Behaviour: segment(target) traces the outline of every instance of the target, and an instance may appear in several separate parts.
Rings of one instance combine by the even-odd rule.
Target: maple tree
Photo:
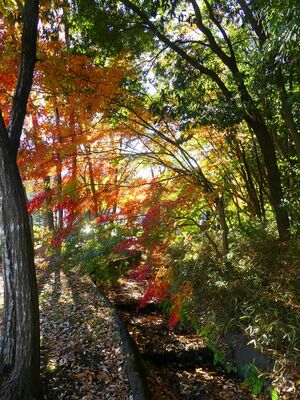
[[[84,22],[86,17],[90,22],[90,29],[87,30],[92,42],[100,47],[97,35],[103,26],[91,32],[95,26],[94,22],[98,12],[105,14],[108,19],[112,15],[110,22],[113,27],[121,26],[124,33],[120,38],[113,37],[118,45],[128,46],[127,42],[131,32],[140,29],[139,41],[131,48],[139,54],[140,47],[151,54],[149,64],[154,66],[155,77],[160,83],[161,92],[160,97],[165,111],[181,114],[183,126],[205,120],[213,125],[230,126],[243,121],[244,127],[253,133],[262,157],[269,194],[278,227],[279,236],[283,239],[288,237],[289,222],[287,210],[281,205],[285,196],[282,180],[282,173],[278,166],[278,141],[274,141],[271,126],[279,109],[274,113],[270,112],[272,102],[278,104],[278,98],[273,94],[278,92],[276,72],[286,65],[282,58],[282,65],[277,65],[276,55],[278,50],[272,28],[268,31],[268,23],[273,26],[272,13],[270,9],[243,2],[235,1],[227,5],[222,1],[187,1],[154,3],[126,0],[122,9],[117,2],[110,1],[97,4],[91,3],[87,6],[79,0],[76,5],[82,14],[79,20]],[[287,108],[282,104],[286,127],[290,131],[295,132],[295,113],[286,114]],[[256,82],[261,82],[262,86],[268,82],[275,90],[258,94]],[[280,101],[285,103],[288,96],[292,102],[291,94],[285,92],[286,78],[284,75]],[[152,41],[152,47],[145,39],[145,26]],[[243,61],[251,54],[251,58],[247,64]],[[290,152],[291,148],[284,148],[286,156]],[[277,132],[281,132],[282,126],[276,125]],[[122,21],[118,26],[114,20],[118,18]],[[295,84],[298,79],[294,77]]]
[[[140,207],[134,207],[130,210],[145,217],[135,233],[144,256],[141,265],[131,275],[137,279],[148,278],[149,284],[143,302],[154,300],[170,303],[171,326],[180,319],[190,297],[191,317],[206,312],[204,319],[212,319],[216,327],[227,313],[241,328],[250,330],[257,322],[253,316],[247,314],[246,297],[255,309],[251,288],[263,283],[264,265],[257,261],[257,271],[252,270],[252,262],[247,261],[248,253],[240,256],[243,261],[232,263],[237,243],[247,237],[255,248],[252,235],[268,244],[269,230],[273,230],[273,211],[280,240],[286,240],[292,235],[297,236],[299,215],[295,210],[297,173],[299,166],[296,158],[299,127],[297,116],[299,105],[295,95],[299,86],[299,75],[294,71],[291,76],[290,66],[299,59],[297,50],[292,44],[299,35],[295,22],[285,23],[281,13],[286,11],[298,16],[298,6],[289,2],[285,4],[271,2],[264,6],[255,2],[191,1],[161,2],[127,1],[120,2],[76,2],[73,9],[80,12],[80,18],[73,14],[73,21],[85,40],[97,48],[111,54],[120,46],[132,50],[133,59],[145,66],[139,76],[146,88],[155,88],[154,93],[144,93],[138,84],[131,89],[138,93],[139,101],[122,100],[124,130],[132,131],[132,144],[122,151],[130,160],[140,160],[154,172],[155,179],[148,179],[148,187]],[[112,35],[111,49],[99,40],[101,34],[108,34],[105,25],[108,20]],[[216,199],[223,199],[223,208],[227,227],[222,228]],[[270,306],[267,299],[261,295],[262,309]],[[190,287],[189,274],[193,280],[191,291],[179,289]],[[268,287],[272,287],[272,277],[268,275]],[[247,328],[243,324],[248,318],[251,322]],[[244,264],[248,273],[240,274]],[[284,40],[279,44],[278,34]]]
[[[64,264],[80,265],[85,271],[111,283],[124,274],[139,281],[146,280],[148,285],[140,306],[154,300],[164,304],[169,316],[169,328],[174,329],[183,316],[201,308],[201,300],[195,281],[200,286],[197,269],[207,282],[207,308],[221,318],[218,308],[222,308],[208,290],[230,297],[230,287],[241,316],[244,311],[235,281],[263,282],[264,268],[256,276],[249,265],[249,277],[244,276],[231,262],[239,252],[237,241],[248,242],[258,226],[262,236],[276,224],[278,236],[286,245],[290,236],[299,236],[298,184],[299,168],[298,105],[296,93],[299,86],[298,72],[293,70],[299,54],[288,40],[279,49],[276,39],[282,17],[272,18],[272,10],[280,8],[278,4],[264,7],[240,0],[230,2],[208,1],[145,2],[124,0],[121,6],[115,1],[42,5],[40,15],[40,32],[33,84],[31,88],[34,61],[27,57],[21,39],[20,10],[1,15],[0,24],[1,82],[0,93],[3,160],[11,159],[11,175],[15,176],[26,244],[30,275],[22,287],[32,293],[33,313],[37,319],[36,292],[29,224],[25,206],[30,214],[36,242],[42,237],[41,253],[48,251],[57,265]],[[9,206],[8,176],[3,166],[1,173],[4,237],[13,238],[8,223],[15,218]],[[1,350],[2,364],[9,372],[14,366],[14,344],[10,345],[10,332],[5,324]],[[11,321],[18,315],[6,300],[5,321]],[[38,375],[38,331],[35,323],[35,361],[34,374]],[[24,196],[15,161],[17,150],[19,167],[28,198]],[[4,257],[8,298],[11,270]],[[24,65],[27,72],[25,96],[20,81]],[[110,47],[99,41],[99,32],[112,39]],[[260,93],[255,82],[269,83]],[[241,259],[247,264],[249,257],[245,249]],[[125,36],[119,37],[116,27],[121,27]],[[3,255],[9,254],[12,246],[10,242]],[[150,63],[152,76],[145,78]],[[20,278],[17,265],[15,286]],[[136,41],[131,40],[131,28],[136,36]],[[232,306],[224,300],[230,315]],[[153,94],[149,89],[150,83],[156,88]]]
[[[55,227],[59,236],[65,229],[65,234],[72,229],[72,224],[86,212],[95,217],[111,203],[117,202],[117,188],[108,193],[107,189],[117,185],[118,179],[122,179],[122,167],[113,167],[112,162],[117,157],[119,144],[116,131],[113,139],[112,131],[107,122],[111,100],[119,93],[118,85],[126,72],[121,62],[109,68],[102,68],[94,66],[91,60],[84,56],[68,54],[62,43],[52,42],[43,47],[44,55],[40,54],[41,60],[37,73],[30,111],[31,127],[28,127],[19,158],[19,162],[25,181],[33,180],[40,185],[40,190],[30,202],[29,207],[31,212],[45,204],[52,221],[54,213],[55,219],[47,226]],[[42,98],[45,105],[37,107]]]

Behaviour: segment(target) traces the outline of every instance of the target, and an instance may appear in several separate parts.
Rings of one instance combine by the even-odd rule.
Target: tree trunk
[[[85,148],[87,156],[86,155],[86,160],[88,168],[88,170],[90,185],[92,196],[92,203],[93,201],[92,210],[92,214],[93,218],[97,217],[99,212],[98,198],[94,177],[94,172],[93,167],[90,156],[91,150],[90,146],[86,144]]]
[[[62,166],[61,147],[63,143],[62,136],[60,132],[60,124],[58,108],[56,107],[55,106],[54,113],[55,121],[55,125],[57,126],[59,133],[58,137],[57,138],[58,141],[60,146],[57,155],[56,177],[57,187],[57,198],[59,205],[58,211],[57,214],[57,219],[56,228],[58,232],[63,228],[63,209],[60,203],[61,203],[62,199]]]
[[[228,235],[228,228],[226,220],[225,213],[224,201],[223,197],[219,197],[215,199],[215,202],[218,214],[219,220],[222,236],[222,250],[223,256],[227,254],[229,250]]]
[[[52,208],[51,203],[51,185],[50,178],[48,175],[45,179],[44,177],[44,189],[47,194],[46,201],[46,223],[48,228],[50,232],[53,232],[54,230],[54,221]]]
[[[24,191],[16,161],[7,136],[1,132],[0,137],[0,188],[2,200],[3,233],[4,249],[5,303],[1,350],[1,367],[6,371],[6,375],[2,377],[0,399],[5,400],[31,400],[40,398],[41,390],[39,371],[39,316],[37,286],[35,275],[33,245]]]
[[[258,186],[259,198],[261,211],[262,213],[262,218],[263,222],[266,222],[265,201],[265,182],[264,175],[265,171],[262,165],[260,160],[256,143],[252,131],[252,137],[254,152],[257,169],[257,174],[255,178],[256,182]]]
[[[289,220],[287,211],[283,207],[282,201],[283,199],[283,195],[281,183],[280,174],[278,167],[274,144],[272,139],[263,121],[258,118],[250,117],[246,117],[246,120],[250,128],[252,129],[258,140],[263,157],[267,173],[267,178],[271,203],[274,211],[279,237],[282,240],[287,240],[289,237]]]
[[[245,185],[249,199],[249,205],[250,213],[254,216],[258,217],[261,222],[263,218],[259,200],[253,179],[249,164],[247,160],[246,153],[243,147],[242,143],[237,142],[235,148],[237,156],[239,160],[240,166],[240,172],[243,179],[244,179]]]
[[[71,146],[72,156],[71,154],[72,161],[71,170],[72,192],[72,196],[75,202],[78,200],[77,179],[77,174],[78,170],[77,165],[77,154],[76,131],[75,116],[75,112],[74,108],[72,108],[70,114],[70,118],[69,123],[71,131]],[[71,211],[72,215],[71,216],[71,224],[73,224],[75,219],[76,214],[76,210],[74,206]]]
[[[5,239],[3,221],[4,223],[4,209],[3,200],[1,196],[1,217],[0,221],[1,227],[1,251],[3,268],[4,290],[4,298],[8,301],[4,301],[3,320],[6,321],[5,329],[2,330],[0,353],[0,376],[9,371],[13,367],[15,352],[15,304],[16,306],[15,295],[13,285],[13,271],[9,262],[6,261],[9,259],[9,253],[7,247],[7,243]],[[0,385],[1,383],[1,377],[0,379]]]
[[[36,56],[36,47],[39,6],[38,0],[27,0],[24,5],[22,42],[18,77],[8,127],[7,129],[0,109],[0,189],[2,221],[4,281],[5,285],[3,332],[0,348],[0,364],[2,368],[0,379],[0,399],[5,400],[33,400],[41,398],[41,387],[39,373],[39,341],[40,337],[39,324],[38,294],[35,274],[33,245],[25,195],[16,160],[25,117],[28,99],[31,89]]]
[[[300,158],[300,135],[295,121],[293,116],[292,109],[289,103],[289,96],[286,89],[283,75],[281,67],[279,67],[276,75],[277,81],[277,85],[279,90],[282,107],[282,115],[286,126],[291,138],[294,143],[295,149],[299,160]]]

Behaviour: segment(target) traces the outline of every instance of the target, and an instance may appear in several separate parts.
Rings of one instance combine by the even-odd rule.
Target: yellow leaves
[[[225,132],[217,129],[210,126],[199,126],[197,127],[192,129],[187,132],[190,136],[191,133],[195,139],[201,143],[205,145],[206,144],[212,144],[216,146],[223,145],[225,140]]]
[[[0,0],[0,13],[5,16],[14,15],[12,16],[17,16],[19,8],[18,7],[18,2],[15,0]]]

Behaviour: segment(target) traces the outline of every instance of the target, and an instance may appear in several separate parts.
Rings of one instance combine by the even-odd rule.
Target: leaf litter
[[[138,304],[144,293],[144,284],[128,279],[120,279],[118,284],[106,293],[118,309],[127,327],[137,344],[142,356],[146,362],[147,379],[153,400],[249,400],[255,398],[243,385],[241,381],[233,376],[229,376],[221,367],[217,367],[207,360],[201,358],[188,360],[181,357],[190,352],[200,352],[206,347],[201,337],[193,333],[179,328],[169,331],[168,322],[163,316],[159,308],[151,307],[139,308]]]
[[[82,277],[78,272],[70,271],[66,272],[52,268],[37,271],[40,293],[41,347],[41,376],[46,400],[58,400],[62,399],[75,400],[132,400],[127,376],[124,369],[124,355],[122,350],[119,332],[111,310],[96,290],[90,280],[86,277]]]

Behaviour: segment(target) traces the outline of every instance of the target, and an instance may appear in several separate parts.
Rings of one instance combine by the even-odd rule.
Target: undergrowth
[[[93,226],[93,229],[87,231],[84,229],[79,230],[70,235],[64,242],[60,261],[63,267],[67,268],[79,267],[83,273],[89,275],[96,281],[101,281],[102,284],[108,286],[115,284],[121,276],[127,273],[128,269],[128,259],[115,251],[117,245],[127,235],[122,226],[114,226],[111,224],[103,226]]]
[[[192,238],[180,235],[168,245],[169,265],[172,265],[170,280],[170,293],[168,298],[164,298],[162,307],[172,320],[172,312],[176,311],[175,325],[179,319],[181,324],[193,329],[203,337],[214,354],[214,363],[222,365],[227,372],[234,372],[234,366],[227,353],[226,347],[220,338],[227,332],[235,332],[245,335],[248,339],[248,343],[275,361],[273,373],[258,371],[255,365],[247,367],[245,385],[256,395],[265,394],[268,399],[275,400],[279,398],[294,399],[296,391],[298,351],[300,347],[299,304],[300,277],[298,272],[300,260],[300,242],[296,240],[281,242],[277,240],[272,228],[253,223],[242,230],[236,230],[230,234],[230,251],[226,257],[222,257],[212,250],[210,241],[206,241],[202,236]],[[92,232],[78,231],[65,240],[62,250],[62,261],[65,266],[79,266],[84,272],[109,285],[113,284],[129,271],[128,258],[116,253],[116,246],[129,235],[124,227],[99,226]]]
[[[275,388],[268,388],[268,396],[273,399],[277,397],[276,387],[280,388],[282,393],[295,393],[295,382],[297,374],[297,361],[300,344],[299,310],[300,306],[299,300],[300,278],[299,280],[300,241],[279,242],[274,236],[272,231],[260,225],[254,225],[242,231],[237,229],[231,236],[230,241],[231,245],[229,254],[225,257],[218,257],[213,254],[208,243],[203,242],[191,241],[183,246],[179,241],[170,248],[170,255],[174,263],[172,282],[174,288],[188,280],[192,286],[192,296],[182,312],[182,323],[189,325],[200,332],[205,333],[205,326],[213,327],[216,337],[220,337],[227,331],[239,332],[247,336],[249,343],[275,361],[274,371],[269,378],[263,380],[259,378],[255,379],[255,394],[259,394],[263,391],[262,384],[272,379]],[[217,348],[213,348],[217,357],[222,358]],[[207,341],[213,346],[210,338],[206,337]]]

